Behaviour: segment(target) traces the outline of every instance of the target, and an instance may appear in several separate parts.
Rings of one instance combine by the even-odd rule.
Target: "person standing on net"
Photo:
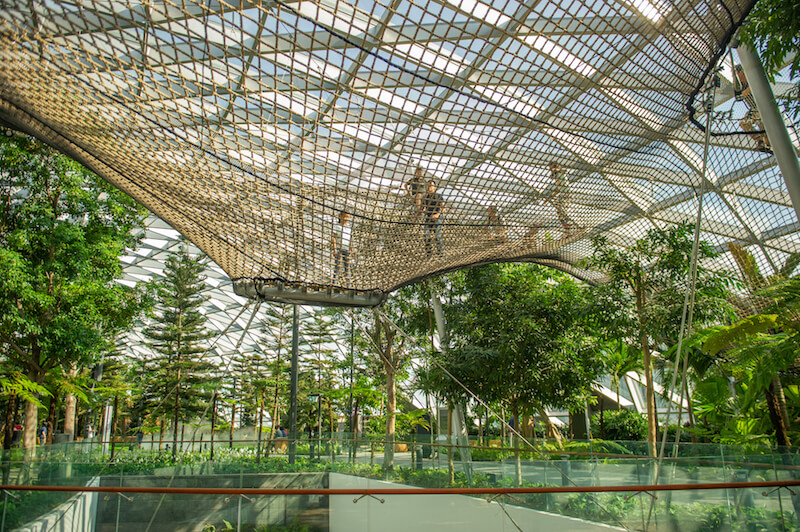
[[[566,205],[568,201],[569,192],[563,169],[559,163],[551,162],[548,166],[550,170],[553,181],[553,193],[551,196],[551,204],[555,207],[559,224],[562,226],[566,237],[572,236],[575,226],[566,212]]]
[[[423,199],[422,203],[425,225],[425,245],[427,258],[432,257],[435,248],[436,252],[439,256],[443,255],[444,248],[442,237],[442,217],[445,207],[445,203],[442,194],[437,192],[437,186],[435,180],[430,180],[427,185],[427,192]]]
[[[412,222],[416,222],[423,209],[422,203],[425,190],[425,183],[423,179],[423,168],[417,165],[414,177],[405,183],[405,187],[414,204]]]
[[[484,234],[487,235],[489,240],[495,242],[505,242],[507,237],[507,230],[505,222],[500,214],[499,214],[497,206],[493,205],[487,208],[487,215],[486,226],[484,230]]]
[[[341,269],[346,277],[350,275],[350,248],[352,233],[351,227],[349,226],[350,214],[341,210],[339,214],[339,221],[334,227],[332,242],[333,255],[335,266],[333,281],[337,282]]]

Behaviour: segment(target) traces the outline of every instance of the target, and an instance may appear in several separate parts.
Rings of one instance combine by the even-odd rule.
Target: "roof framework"
[[[652,228],[695,219],[700,188],[704,135],[703,88],[713,64],[722,68],[704,189],[706,197],[701,236],[723,253],[715,266],[734,269],[727,247],[731,242],[748,248],[765,274],[777,270],[789,254],[800,250],[798,221],[772,154],[756,151],[758,134],[746,130],[751,105],[733,98],[732,54],[725,53],[731,35],[751,6],[752,1],[690,1],[349,0],[241,2],[197,1],[0,1],[0,118],[61,148],[134,197],[203,250],[232,278],[238,294],[290,301],[325,301],[346,305],[375,304],[397,287],[451,269],[493,261],[531,260],[566,269],[587,279],[596,275],[575,268],[590,251],[589,237],[602,233],[623,247]],[[444,204],[441,255],[426,220],[405,187],[420,167],[423,180],[436,179]],[[335,259],[332,243],[341,212],[351,214],[348,270]],[[488,221],[488,207],[496,207],[500,221]]]

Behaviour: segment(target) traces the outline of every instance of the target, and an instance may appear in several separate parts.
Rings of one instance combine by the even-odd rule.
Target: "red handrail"
[[[659,485],[623,485],[601,486],[489,488],[392,488],[388,487],[374,488],[325,489],[321,488],[286,489],[260,488],[205,488],[102,486],[46,486],[24,485],[0,485],[0,490],[17,491],[86,492],[115,493],[149,493],[172,494],[223,495],[412,495],[439,495],[458,494],[465,495],[498,494],[574,493],[603,492],[630,492],[634,493],[664,491],[763,488],[777,488],[793,486],[800,486],[800,479],[779,481],[732,482]]]

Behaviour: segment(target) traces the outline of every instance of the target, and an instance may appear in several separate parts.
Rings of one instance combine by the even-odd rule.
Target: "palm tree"
[[[605,368],[611,379],[611,387],[616,392],[618,409],[621,409],[620,398],[620,388],[621,380],[628,372],[641,372],[643,369],[642,355],[640,350],[633,346],[625,342],[621,338],[606,345],[601,351],[601,355]]]

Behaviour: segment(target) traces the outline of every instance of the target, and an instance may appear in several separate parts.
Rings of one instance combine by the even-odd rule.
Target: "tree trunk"
[[[76,431],[76,422],[77,398],[74,394],[68,393],[65,398],[64,427],[63,432],[66,436],[66,440],[70,442],[74,440]],[[67,376],[72,383],[75,379],[77,377],[78,371],[77,367],[73,367],[68,371]]]
[[[477,417],[478,423],[478,445],[482,446],[484,445],[483,428],[484,428],[482,414],[483,413],[479,413]]]
[[[333,441],[334,437],[334,433],[337,432],[334,428],[334,418],[332,406],[332,402],[330,398],[328,398],[329,429],[330,428],[328,437],[330,450],[331,461],[333,461],[334,453],[334,443]]]
[[[23,447],[25,450],[24,455],[26,461],[31,459],[35,456],[36,436],[38,420],[38,405],[32,401],[28,400],[25,404],[25,421],[23,429],[22,441]]]
[[[214,457],[214,442],[216,417],[217,403],[217,394],[215,391],[212,401],[211,425],[210,444],[210,459],[213,463]]]
[[[604,401],[603,397],[600,397],[600,437],[601,439],[605,439],[604,415]]]
[[[647,437],[649,453],[651,457],[657,457],[657,449],[656,445],[657,439],[657,423],[655,397],[652,368],[652,362],[648,339],[646,333],[642,333],[640,338],[643,355],[644,369],[646,384],[647,425],[648,425]]]
[[[356,399],[352,414],[352,418],[351,425],[353,430],[352,432],[353,438],[352,459],[352,463],[355,464],[357,459],[358,443],[358,423],[359,397],[356,397]]]
[[[396,401],[395,372],[388,362],[391,359],[387,357],[384,363],[386,371],[386,434],[384,450],[384,470],[391,471],[394,465],[394,448],[396,415],[395,417]]]
[[[175,390],[174,410],[173,417],[173,442],[172,455],[174,461],[177,457],[178,431],[179,419],[180,397],[180,376],[181,372],[178,368],[177,375],[177,382]]]
[[[259,397],[258,408],[258,417],[257,440],[257,444],[256,463],[260,464],[261,453],[262,435],[263,411],[265,395],[264,391],[262,390]]]
[[[278,412],[279,408],[279,357],[276,363],[275,381],[275,390],[273,399],[272,420],[273,420],[271,430],[270,439],[274,440],[276,433],[277,428],[280,426],[280,420]]]
[[[73,394],[67,394],[65,398],[64,427],[63,431],[67,441],[73,441],[75,437],[76,416],[77,406],[77,397]]]
[[[788,429],[791,425],[786,404],[785,397],[780,377],[777,374],[773,376],[770,387],[772,388],[776,398],[783,426],[787,428],[786,438],[789,442]],[[791,443],[787,443],[787,445],[791,445]]]
[[[118,407],[118,395],[115,395],[113,406],[112,414],[111,429],[109,432],[110,446],[110,460],[114,460],[115,450],[115,435],[117,431]]]
[[[769,416],[772,424],[775,430],[776,441],[779,446],[786,447],[790,446],[790,441],[787,428],[783,421],[783,416],[781,415],[779,401],[774,386],[774,382],[771,382],[769,387],[765,391],[765,396],[767,403]]]
[[[563,448],[563,443],[561,434],[557,426],[552,422],[544,409],[543,408],[539,410],[539,414],[543,421],[545,425],[547,438],[555,440],[560,450]]]
[[[46,436],[44,444],[51,445],[53,440],[53,434],[55,430],[56,422],[56,415],[58,408],[58,393],[57,391],[51,396],[48,407],[48,413],[46,422],[47,430]]]
[[[232,449],[233,447],[234,431],[234,427],[236,412],[236,405],[234,401],[231,410],[231,420],[229,430],[229,448]],[[234,399],[235,401],[235,396]]]
[[[533,436],[534,430],[532,419],[529,414],[522,414],[522,421],[520,425],[520,431],[523,437],[530,440]]]
[[[522,477],[521,472],[521,463],[520,442],[519,436],[520,430],[520,415],[518,406],[515,403],[512,407],[512,413],[516,426],[514,427],[515,431],[512,437],[512,445],[514,449],[515,463],[515,485],[519,487],[521,484]]]
[[[688,382],[684,378],[684,389],[686,400],[688,405],[687,410],[689,425],[692,428],[694,428],[695,424],[692,399],[690,392],[688,388]],[[692,443],[695,444],[697,443],[697,437],[695,431],[691,431],[691,435]]]
[[[507,431],[507,421],[506,416],[505,409],[502,405],[501,408],[501,442],[503,447],[506,443]]]
[[[447,443],[448,472],[449,484],[451,487],[454,483],[454,461],[453,438],[453,406],[448,403],[448,420]]]

